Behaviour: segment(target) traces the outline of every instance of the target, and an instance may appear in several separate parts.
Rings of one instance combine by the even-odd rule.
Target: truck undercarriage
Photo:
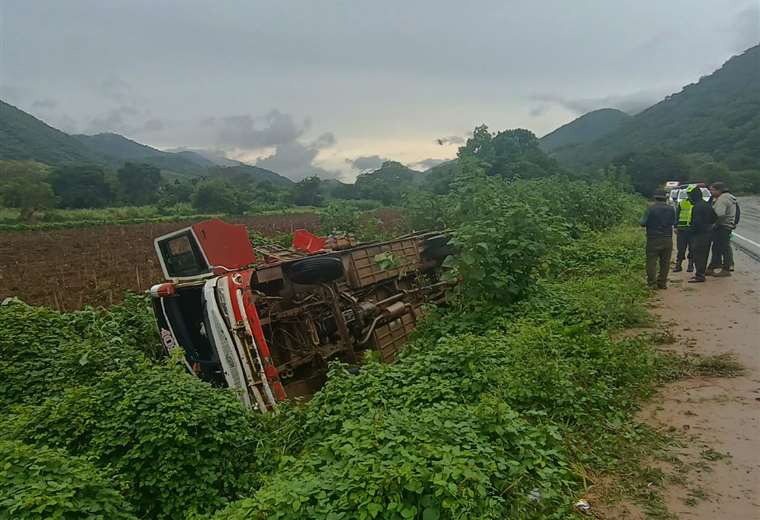
[[[440,303],[451,283],[442,279],[442,261],[451,253],[447,237],[438,233],[415,233],[387,241],[355,245],[345,238],[327,240],[302,230],[295,232],[293,249],[272,246],[252,247],[244,227],[209,220],[156,239],[156,247],[167,281],[150,289],[164,347],[168,352],[180,346],[189,371],[212,384],[238,389],[243,402],[264,412],[286,398],[312,395],[324,382],[329,360],[340,360],[356,366],[365,350],[375,350],[383,362],[392,362],[425,310],[425,303]]]

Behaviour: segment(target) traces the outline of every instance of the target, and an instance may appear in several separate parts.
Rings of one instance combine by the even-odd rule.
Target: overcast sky
[[[432,0],[208,0],[0,0],[0,97],[69,133],[117,132],[162,149],[181,147],[213,149],[299,179],[311,173],[348,179],[388,157],[420,168],[454,156],[459,143],[476,124],[487,123],[492,130],[525,126],[540,136],[586,111],[609,106],[635,112],[719,67],[726,59],[760,41],[760,0],[496,0],[492,1]]]

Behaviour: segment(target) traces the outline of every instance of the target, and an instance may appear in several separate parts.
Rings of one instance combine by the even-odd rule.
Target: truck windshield
[[[197,276],[208,272],[209,268],[190,231],[159,242],[159,246],[164,263],[169,277],[184,277]]]

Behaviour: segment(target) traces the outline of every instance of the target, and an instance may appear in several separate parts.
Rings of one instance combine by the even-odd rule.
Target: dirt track
[[[666,500],[670,510],[679,518],[702,520],[724,518],[735,520],[760,519],[760,262],[736,250],[736,271],[732,278],[709,278],[706,284],[686,284],[688,273],[671,274],[671,288],[658,294],[655,312],[665,321],[676,338],[673,348],[678,352],[708,354],[733,353],[746,370],[743,376],[732,378],[694,378],[666,386],[661,393],[641,414],[646,422],[681,432],[688,441],[676,454],[692,468],[684,474],[685,484],[671,484],[666,490]]]

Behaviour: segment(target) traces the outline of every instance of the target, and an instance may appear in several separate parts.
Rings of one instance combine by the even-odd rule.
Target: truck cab
[[[359,244],[341,237],[320,238],[302,229],[295,232],[291,249],[265,244],[254,249],[245,226],[210,219],[154,239],[165,281],[149,289],[163,347],[167,354],[180,348],[187,370],[210,384],[235,390],[246,405],[265,413],[287,398],[311,396],[324,382],[328,361],[335,359],[357,365],[364,350],[376,350],[383,361],[392,362],[428,303],[442,302],[450,282],[441,279],[443,259],[451,253],[446,236],[436,233],[415,233],[392,240]]]

